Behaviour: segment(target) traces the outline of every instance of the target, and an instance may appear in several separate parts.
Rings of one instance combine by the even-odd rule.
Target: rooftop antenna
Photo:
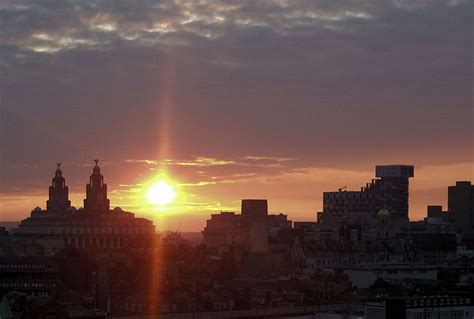
[[[58,162],[56,163],[57,165],[58,170],[62,164],[61,162]]]
[[[92,161],[94,161],[96,165],[98,165],[99,159],[95,159]]]

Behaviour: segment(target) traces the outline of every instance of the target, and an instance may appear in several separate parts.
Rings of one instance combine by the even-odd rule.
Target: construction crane
[[[176,230],[176,233],[179,233],[180,227],[181,229],[182,222],[180,222]]]

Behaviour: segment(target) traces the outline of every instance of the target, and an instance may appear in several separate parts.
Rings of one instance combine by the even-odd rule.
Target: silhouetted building
[[[241,215],[237,215],[232,212],[222,212],[219,214],[212,214],[210,219],[206,221],[206,226],[202,232],[204,241],[207,247],[220,253],[227,251],[232,247],[241,246],[242,242]]]
[[[242,229],[244,242],[249,251],[254,252],[266,252],[268,249],[268,207],[267,200],[246,199],[242,201],[241,211],[242,213]]]
[[[71,203],[68,197],[68,188],[65,184],[65,179],[62,175],[62,172],[60,168],[61,163],[57,163],[57,168],[55,172],[55,175],[52,180],[52,184],[49,188],[49,198],[46,203],[47,211],[54,213],[59,213],[67,211],[71,207]]]
[[[0,257],[0,297],[10,291],[15,291],[24,293],[28,296],[34,296],[45,297],[50,296],[58,289],[61,284],[61,273],[56,261],[50,258],[44,257],[5,256]]]
[[[107,184],[104,183],[104,178],[100,172],[100,168],[98,165],[98,160],[95,160],[95,165],[93,169],[93,173],[90,177],[90,180],[86,187],[86,199],[84,199],[84,209],[88,212],[102,213],[110,211],[110,202],[107,196]]]
[[[457,237],[456,232],[452,224],[444,222],[438,222],[432,223],[428,221],[419,221],[417,222],[411,222],[402,227],[397,237],[403,244],[404,250],[406,251],[411,262],[416,262],[426,264],[438,264],[445,263],[455,258],[457,246]]]
[[[210,219],[206,220],[206,225],[202,232],[203,236],[204,242],[209,249],[220,253],[228,251],[233,247],[237,247],[252,252],[267,252],[269,245],[269,238],[276,239],[283,239],[285,233],[292,232],[292,221],[288,220],[288,216],[283,214],[268,214],[267,200],[242,200],[242,214],[236,214],[233,212],[222,212],[219,214],[212,214]]]
[[[422,319],[427,318],[436,319],[440,318],[447,319],[466,319],[474,317],[474,301],[472,295],[466,295],[460,296],[452,295],[446,296],[447,295],[440,296],[392,297],[387,299],[384,303],[373,303],[367,304],[365,312],[367,319]]]
[[[288,220],[288,216],[280,213],[281,214],[272,214],[268,215],[268,222],[269,228],[270,230],[275,229],[281,230],[284,229],[291,229],[292,227],[292,221]]]
[[[448,221],[448,213],[447,211],[443,211],[443,207],[440,205],[431,205],[427,206],[427,217],[430,218],[436,218],[444,221]]]
[[[313,222],[308,222],[296,221],[294,222],[293,223],[293,227],[295,232],[297,236],[303,239],[308,240],[314,239],[315,235],[315,228],[317,223]]]
[[[456,229],[463,234],[463,238],[470,238],[474,237],[474,186],[468,181],[457,181],[455,186],[448,186],[448,212],[455,225]]]
[[[150,248],[154,240],[155,230],[152,221],[142,218],[135,218],[134,213],[126,212],[119,208],[109,209],[109,199],[107,199],[107,187],[101,174],[100,169],[96,160],[87,190],[84,209],[76,209],[70,206],[70,202],[68,198],[68,190],[58,164],[52,184],[46,212],[38,207],[33,210],[30,217],[22,221],[17,229],[12,230],[16,247],[23,248],[24,252],[32,251],[31,247],[37,248],[38,244],[42,249],[37,255],[52,255],[66,247],[72,247],[95,250],[100,253],[111,250],[141,250]]]
[[[318,222],[329,223],[370,224],[375,224],[380,217],[387,216],[388,222],[399,221],[408,221],[409,185],[409,178],[414,176],[414,167],[409,165],[390,165],[386,166],[376,166],[376,176],[380,179],[374,179],[359,191],[345,191],[341,189],[337,192],[325,192],[323,195],[323,203],[324,211],[318,215]]]

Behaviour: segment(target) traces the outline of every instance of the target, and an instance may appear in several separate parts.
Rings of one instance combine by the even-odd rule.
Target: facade
[[[68,190],[59,163],[49,190],[49,198],[47,202],[47,209],[43,210],[38,207],[33,210],[30,217],[22,221],[17,229],[12,230],[14,240],[17,247],[24,247],[25,252],[38,245],[42,246],[42,251],[38,254],[48,256],[53,255],[60,250],[67,247],[95,250],[99,252],[126,250],[142,251],[150,248],[153,243],[155,231],[152,221],[142,218],[136,218],[133,213],[126,212],[119,208],[109,210],[109,200],[107,196],[107,187],[101,174],[97,160],[89,183],[86,188],[86,198],[84,202],[85,207],[78,209],[71,207],[68,197]]]
[[[376,166],[376,176],[379,179],[374,179],[359,191],[345,191],[341,189],[337,192],[325,192],[323,195],[323,205],[324,211],[318,215],[318,222],[327,223],[347,223],[353,225],[363,225],[380,223],[381,216],[390,223],[397,221],[408,221],[409,178],[414,176],[414,167],[409,165],[390,165],[386,166]]]
[[[466,319],[474,317],[474,304],[472,296],[454,296],[435,296],[407,297],[389,298],[383,303],[375,303],[366,305],[365,313],[367,319],[445,319]]]
[[[316,224],[315,222],[306,222],[296,221],[294,222],[293,223],[293,227],[295,232],[299,237],[304,239],[305,240],[310,240],[314,238],[315,236],[315,231],[314,231]]]
[[[210,219],[206,221],[206,225],[203,231],[202,231],[204,242],[208,248],[219,253],[228,251],[233,247],[239,247],[252,252],[264,252],[268,251],[269,239],[278,237],[280,231],[285,231],[292,230],[292,221],[288,219],[287,215],[281,214],[268,214],[267,200],[242,200],[242,214],[236,214],[233,212],[222,212],[219,214],[212,214]]]
[[[206,225],[203,231],[202,230],[203,237],[207,247],[220,253],[227,251],[232,247],[238,246],[242,246],[241,219],[241,215],[237,215],[232,212],[222,212],[219,214],[212,214],[210,219],[206,221]]]
[[[242,234],[245,247],[251,252],[264,252],[268,251],[268,205],[267,200],[247,199],[242,200],[241,210],[242,226]]]
[[[365,269],[370,269],[379,267],[386,267],[399,264],[403,262],[403,256],[396,254],[391,254],[384,252],[363,252],[356,251],[352,252],[346,252],[342,253],[330,252],[323,252],[306,255],[306,264],[307,268],[313,271],[323,269],[349,269],[355,267],[365,267]]]
[[[440,264],[449,262],[455,258],[456,254],[458,237],[452,224],[444,222],[439,222],[435,223],[427,221],[420,221],[418,222],[411,222],[405,225],[396,236],[410,261],[428,264]]]
[[[281,214],[272,214],[268,215],[268,225],[270,232],[275,231],[277,231],[287,229],[291,229],[292,227],[292,221],[288,220],[288,216],[280,213]]]
[[[57,264],[53,259],[45,257],[4,256],[0,257],[0,297],[10,291],[14,291],[23,293],[31,297],[35,296],[40,297],[46,297],[51,296],[56,289],[61,285],[61,272]]]
[[[342,271],[349,279],[355,287],[362,289],[367,289],[374,285],[379,278],[386,280],[419,280],[434,281],[437,279],[438,271],[436,267],[422,266],[399,265],[375,266],[366,267],[362,265],[355,265],[351,268],[346,268]]]

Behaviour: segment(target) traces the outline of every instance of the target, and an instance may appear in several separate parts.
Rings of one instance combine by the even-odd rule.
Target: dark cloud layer
[[[300,167],[368,167],[374,162],[411,162],[418,164],[473,162],[472,51],[472,1],[435,1],[371,0],[365,1],[312,0],[148,1],[11,1],[5,0],[0,3],[0,141],[1,147],[0,192],[8,192],[7,187],[33,187],[34,182],[20,178],[37,173],[37,167],[59,160],[83,163],[96,156],[112,162],[138,159],[190,161],[200,157],[219,158],[243,158],[250,155],[297,158]],[[18,164],[24,165],[20,174]]]

